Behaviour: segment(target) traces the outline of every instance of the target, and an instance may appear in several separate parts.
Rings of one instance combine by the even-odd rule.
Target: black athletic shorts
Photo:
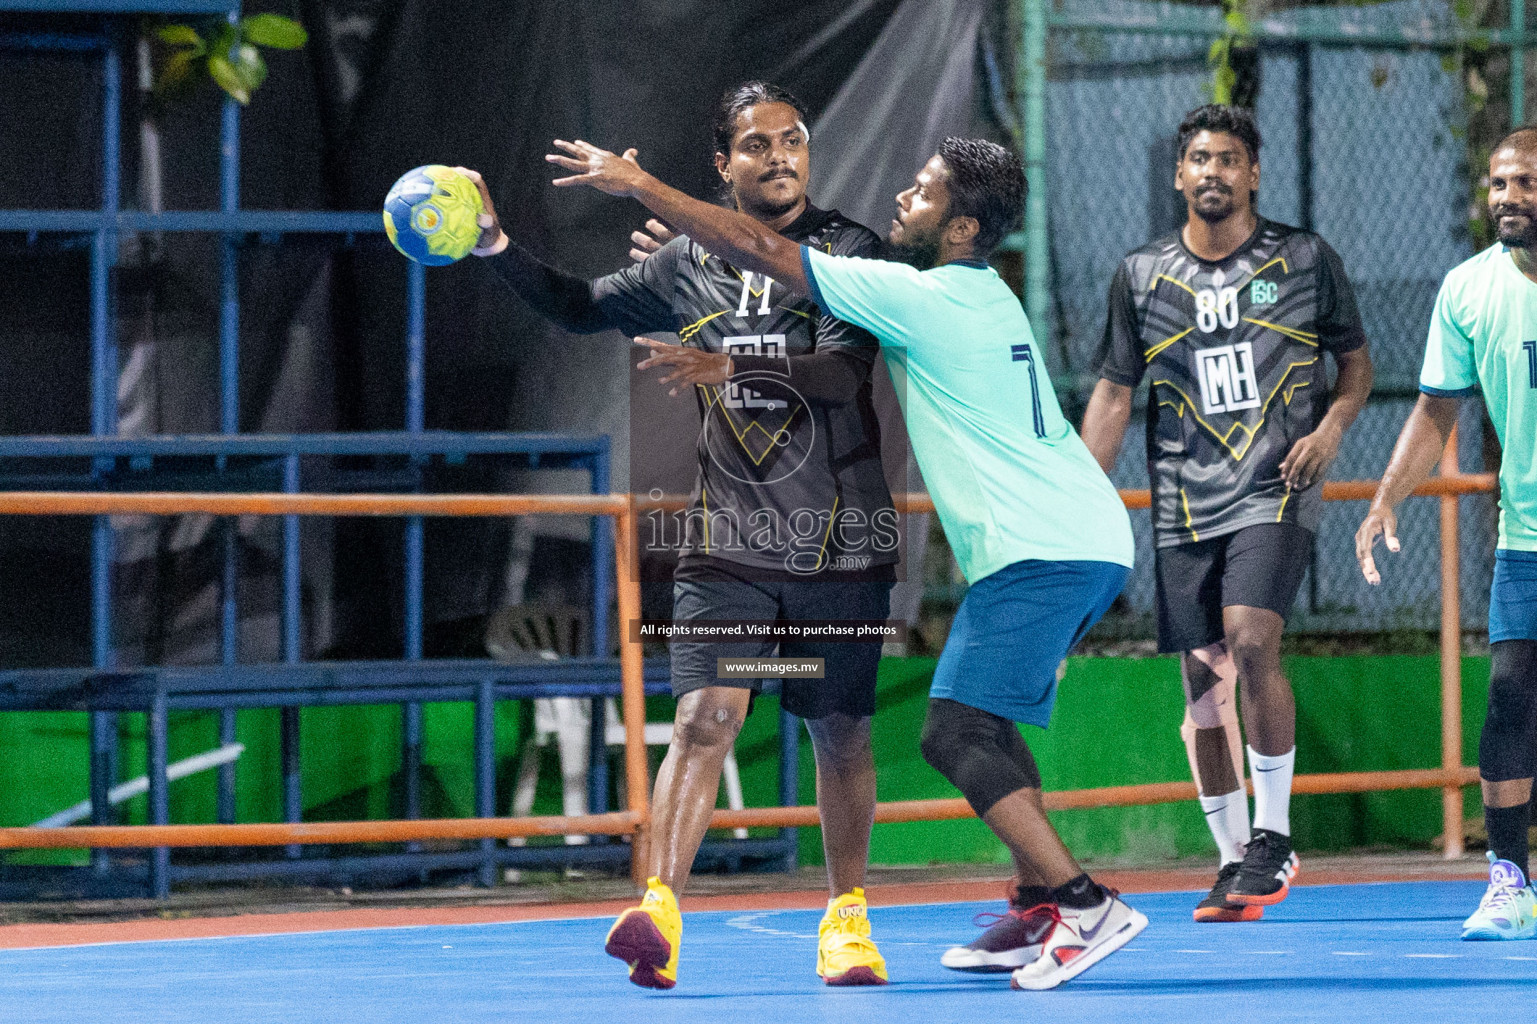
[[[802,718],[815,719],[836,712],[857,717],[873,716],[875,709],[876,677],[882,642],[766,641],[670,644],[671,684],[675,696],[710,686],[730,686],[762,691],[762,679],[719,678],[717,658],[779,657],[824,659],[825,679],[782,679],[781,707]],[[674,622],[697,620],[771,621],[888,620],[892,580],[846,582],[817,580],[754,581],[732,574],[728,568],[691,567],[674,582]],[[755,572],[744,568],[744,577]]]
[[[1237,605],[1268,609],[1287,618],[1311,558],[1313,533],[1292,523],[1253,525],[1219,537],[1155,549],[1155,571],[1159,650],[1163,653],[1180,653],[1216,643],[1224,638],[1222,608]]]

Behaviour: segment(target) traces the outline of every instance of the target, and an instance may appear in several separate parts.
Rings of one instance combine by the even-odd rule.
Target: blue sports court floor
[[[1190,920],[1192,893],[1153,893],[1128,897],[1152,922],[1130,946],[1053,992],[1009,991],[1007,976],[963,975],[940,968],[937,957],[949,944],[975,935],[972,916],[999,903],[879,907],[872,911],[876,937],[889,963],[893,984],[875,989],[826,989],[813,974],[818,911],[794,910],[686,914],[679,987],[665,994],[636,988],[625,981],[623,966],[600,953],[609,917],[485,925],[427,926],[0,951],[0,1021],[17,1024],[155,1022],[159,1024],[402,1024],[427,1021],[498,1022],[822,1022],[1135,1021],[1139,1024],[1203,1024],[1207,1022],[1528,1020],[1537,994],[1537,943],[1462,943],[1457,926],[1478,901],[1484,885],[1471,881],[1299,887],[1260,924],[1198,925]]]

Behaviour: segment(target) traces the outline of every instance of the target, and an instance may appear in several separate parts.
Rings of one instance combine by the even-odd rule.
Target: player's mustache
[[[1218,183],[1209,183],[1198,186],[1196,190],[1197,196],[1212,193],[1226,196],[1231,195],[1232,189],[1224,184]]]
[[[1492,214],[1495,219],[1507,216],[1522,216],[1531,219],[1537,219],[1537,207],[1500,206],[1493,209]]]
[[[791,168],[772,170],[764,173],[757,179],[761,182],[765,182],[783,177],[794,179],[798,179],[798,174]]]

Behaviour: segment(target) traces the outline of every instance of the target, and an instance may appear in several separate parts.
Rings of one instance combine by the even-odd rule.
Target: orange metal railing
[[[583,816],[351,822],[36,828],[0,828],[0,849],[37,848],[240,846],[499,838],[571,834],[629,834],[635,838],[633,869],[639,878],[645,872],[649,785],[644,739],[644,703],[641,648],[621,632],[620,662],[625,733],[626,811]],[[626,495],[347,495],[301,494],[0,492],[0,515],[157,514],[372,516],[511,516],[537,514],[614,516],[618,610],[622,622],[640,618],[635,499]],[[1461,764],[1460,622],[1458,600],[1457,496],[1496,490],[1494,474],[1457,474],[1454,439],[1442,464],[1443,474],[1413,492],[1441,500],[1442,616],[1441,630],[1442,768],[1425,770],[1303,775],[1293,781],[1297,793],[1341,793],[1413,788],[1442,788],[1447,856],[1461,855],[1462,787],[1477,782],[1477,770]],[[1050,793],[1044,799],[1049,809],[1142,805],[1194,799],[1193,783],[1176,782]],[[819,822],[815,806],[716,810],[712,828],[805,826]],[[877,822],[941,820],[973,816],[964,799],[884,802],[877,807]],[[1376,481],[1325,483],[1324,500],[1367,500],[1375,493]],[[927,494],[899,495],[898,508],[912,512],[934,511]],[[1128,508],[1147,508],[1151,501],[1148,491],[1121,491]]]

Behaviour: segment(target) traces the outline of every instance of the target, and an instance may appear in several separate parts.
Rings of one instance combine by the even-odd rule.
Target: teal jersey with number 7
[[[1501,444],[1499,548],[1520,551],[1537,551],[1537,410],[1537,285],[1518,269],[1508,248],[1498,243],[1451,270],[1443,282],[1434,307],[1420,381],[1420,391],[1431,395],[1461,397],[1480,392]]]
[[[901,404],[915,456],[952,549],[968,581],[973,584],[1008,565],[1025,560],[1088,560],[1133,565],[1133,539],[1127,512],[1112,484],[1061,412],[1040,351],[1020,303],[993,269],[980,261],[961,261],[922,271],[900,263],[825,254],[803,246],[802,260],[816,303],[842,320],[864,327],[879,340]]]

